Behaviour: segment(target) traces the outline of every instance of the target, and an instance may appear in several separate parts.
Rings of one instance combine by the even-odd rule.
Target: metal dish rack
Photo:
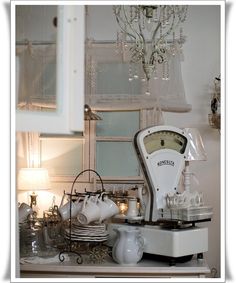
[[[103,193],[105,192],[104,187],[104,185],[101,177],[98,172],[92,169],[86,169],[82,171],[75,177],[71,187],[71,192],[66,194],[69,196],[70,206],[69,230],[69,236],[68,243],[64,249],[59,253],[59,259],[62,263],[65,259],[65,258],[64,254],[68,254],[69,253],[73,254],[77,256],[76,262],[79,264],[83,264],[83,259],[82,254],[88,254],[89,260],[92,262],[102,262],[105,257],[105,256],[110,255],[109,247],[108,247],[101,242],[96,243],[96,242],[83,241],[83,242],[73,240],[72,237],[72,221],[71,212],[73,197],[85,196],[89,194],[90,195],[96,195],[99,193]],[[88,192],[86,191],[83,193],[74,192],[74,186],[79,177],[86,172],[92,172],[96,174],[99,178],[101,183],[102,188],[102,192]]]

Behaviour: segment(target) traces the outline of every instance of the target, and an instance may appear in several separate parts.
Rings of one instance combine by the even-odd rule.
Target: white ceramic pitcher
[[[143,255],[144,247],[144,240],[139,229],[135,228],[135,229],[127,227],[120,227],[116,229],[113,230],[117,232],[117,238],[113,247],[112,252],[112,256],[114,260],[115,261],[120,264],[127,265],[133,265],[140,261]]]

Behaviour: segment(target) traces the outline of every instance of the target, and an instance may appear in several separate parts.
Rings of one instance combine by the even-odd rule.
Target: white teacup
[[[78,220],[81,224],[86,225],[92,222],[99,221],[101,216],[101,212],[99,207],[97,204],[97,197],[92,197],[86,196],[83,202],[81,210],[78,214],[77,217]]]
[[[100,216],[101,214],[99,221],[100,222],[101,222],[106,219],[110,217],[109,205],[104,201],[102,199],[98,199],[97,204],[98,208],[99,206],[100,212]]]
[[[200,193],[196,191],[191,194],[189,202],[190,202],[191,206],[199,207],[199,206],[203,205],[203,195],[200,191]]]
[[[80,198],[74,202],[73,201],[69,201],[65,204],[63,206],[64,199],[66,195],[65,193],[62,198],[62,200],[59,209],[58,209],[60,214],[63,221],[70,219],[70,217],[73,218],[75,218],[78,214],[82,207],[83,202],[79,202],[80,200]],[[70,211],[71,208],[71,213]]]
[[[117,214],[119,214],[119,209],[115,202],[114,202],[106,196],[105,196],[103,201],[106,205],[106,210],[104,213],[103,209],[102,209],[104,217],[102,220],[108,219],[109,218]]]
[[[21,203],[20,207],[18,208],[18,212],[19,222],[21,223],[25,221],[27,219],[28,215],[32,213],[33,211],[31,207],[27,204],[25,203]]]

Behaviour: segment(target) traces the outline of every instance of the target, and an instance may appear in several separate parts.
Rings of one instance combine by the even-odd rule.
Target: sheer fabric
[[[43,108],[47,109],[52,110],[56,108],[56,46],[52,45],[41,46],[33,46],[29,43],[28,45],[24,46],[18,47],[16,51],[16,89],[17,97],[16,101],[18,109],[31,108],[29,107],[37,108]]]
[[[181,63],[183,59],[182,51],[180,47],[177,43],[168,50],[168,65],[165,63],[157,65],[157,70],[150,82],[149,86],[143,80],[143,73],[142,68],[138,65],[129,63],[129,46],[124,46],[122,52],[117,47],[115,43],[96,43],[88,41],[86,51],[86,100],[88,104],[98,110],[113,109],[121,110],[144,109],[151,109],[155,108],[159,111],[178,112],[187,112],[191,110],[191,106],[186,100],[181,68]],[[150,95],[145,94],[147,87],[150,89]]]

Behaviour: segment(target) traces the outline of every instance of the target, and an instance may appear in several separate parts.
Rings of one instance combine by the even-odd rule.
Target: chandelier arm
[[[184,15],[182,19],[181,17],[181,13],[179,12],[177,13],[178,17],[177,23],[175,25],[176,14],[173,10],[173,15],[172,22],[170,27],[160,38],[157,43],[159,44],[159,42],[163,39],[168,35],[169,35],[171,31],[175,29],[179,26],[180,22],[184,22],[185,21],[188,8],[188,5],[181,9],[184,9],[183,13]],[[157,32],[161,25],[161,21],[159,21],[159,23],[156,28],[153,34],[152,39],[152,44],[155,40],[155,37]],[[169,20],[171,17],[170,15]],[[177,7],[178,9],[178,6]]]
[[[171,30],[173,30],[174,25],[175,21],[175,15],[173,12],[173,17],[171,25],[169,29],[158,39],[156,43],[155,42],[155,37],[157,32],[161,26],[161,22],[159,19],[159,22],[157,26],[154,31],[152,38],[152,42],[151,43],[153,47],[155,44],[155,48],[159,45],[168,34],[170,34]],[[159,58],[157,61],[161,64],[164,60],[164,56],[165,50],[160,48],[156,48],[158,49],[154,49],[154,52],[153,50],[150,56],[149,63],[150,64],[154,64],[155,59],[154,56],[156,53]]]
[[[121,17],[119,17],[120,12],[121,10],[121,6],[114,5],[113,8],[114,13],[116,17],[116,20],[118,24],[122,31],[126,34],[131,38],[135,39],[135,35],[134,37],[131,33],[127,32],[127,31],[122,25],[122,23],[125,27],[125,23]],[[118,13],[117,10],[117,9],[119,9]]]
[[[128,25],[130,29],[136,36],[132,35],[132,32],[131,34],[137,43],[137,37],[140,39],[144,38],[132,27],[132,26],[131,22],[128,20],[126,12],[124,6],[122,6],[124,15],[126,22]]]
[[[113,6],[113,10],[115,14],[117,22],[122,31],[132,39],[136,40],[136,36],[129,32],[128,32],[124,26],[125,26],[127,23],[129,27],[134,33],[135,35],[136,33],[138,37],[139,35],[132,27],[132,26],[128,20],[124,7],[125,6]],[[123,13],[125,17],[126,23],[120,15],[121,8],[122,10],[123,8]],[[116,9],[119,9],[119,12],[116,11]]]
[[[157,32],[161,26],[160,14],[159,16],[158,25],[156,27],[153,33],[152,38],[152,44],[155,40],[155,37]],[[164,5],[164,8],[162,9],[164,9],[166,5]]]
[[[173,30],[175,21],[175,13],[173,13],[173,16],[171,25],[169,29],[157,40],[156,45],[155,42],[155,36],[157,32],[161,25],[161,24],[160,20],[159,23],[156,28],[152,37],[152,44],[158,46],[161,41],[168,35],[169,35],[172,30]],[[150,56],[150,62],[152,65],[154,60],[154,56],[156,53],[159,58],[158,63],[160,63],[161,64],[164,60],[164,56],[165,50],[161,51],[161,50],[159,47],[156,51],[155,49]]]
[[[160,45],[159,44],[166,36],[170,34],[170,32],[176,28],[180,24],[181,20],[181,18],[179,14],[178,15],[178,20],[175,26],[175,21],[176,17],[174,12],[171,25],[169,29],[161,36],[159,40],[158,40],[156,45]],[[165,51],[162,52],[161,49],[158,49],[153,51],[150,57],[150,63],[153,63],[155,53],[156,54],[161,58],[158,61],[158,63],[162,63],[164,60],[164,56]],[[155,39],[153,34],[152,43],[153,45],[155,41]],[[154,31],[156,32],[158,28]],[[162,53],[163,53],[163,55],[159,54]]]
[[[152,42],[154,42],[156,34],[159,29],[161,25],[161,24],[160,20],[159,23],[156,28],[153,34],[152,38]]]
[[[175,13],[173,13],[173,16],[171,25],[169,29],[162,35],[158,41],[158,43],[163,40],[166,36],[170,34],[170,32],[174,29],[175,17]],[[179,23],[175,26],[177,27],[177,26]]]
[[[149,62],[150,64],[154,64],[155,58],[154,60],[154,56],[156,53],[159,58],[157,61],[159,64],[163,63],[164,59],[164,55],[165,53],[164,49],[162,52],[161,49],[156,49],[158,50],[153,51],[150,57],[150,61]]]
[[[131,47],[130,49],[132,53],[131,60],[131,61],[136,62],[140,60],[143,56],[144,54],[144,50],[143,52],[144,47],[145,39],[142,32],[138,33],[132,26],[131,22],[128,19],[124,6],[123,5],[120,9],[120,10],[123,9],[124,20],[116,14],[117,21],[122,30],[129,36],[134,39],[136,43],[135,47]],[[134,35],[126,30],[121,24],[122,21],[123,25],[127,24],[129,28],[134,34]],[[140,32],[141,30],[139,26]]]
[[[171,26],[167,31],[166,33],[162,35],[162,36],[158,41],[159,44],[159,41],[165,37],[170,34],[170,32],[178,27],[181,22],[185,22],[183,21],[185,20],[188,7],[187,5],[185,8],[185,10],[184,15],[185,13],[183,20],[181,17],[180,13],[176,13],[178,14],[178,19],[175,25],[176,14],[174,11],[173,16]]]
[[[156,52],[161,59],[161,61],[158,60],[159,63],[164,62],[163,61],[163,56],[159,53],[160,49],[158,47],[158,49],[153,51],[150,57],[150,63],[153,64],[154,62],[154,56]],[[159,43],[160,41],[159,39],[155,45],[155,38],[156,34],[159,29],[161,25],[161,24],[160,20],[153,34],[152,39],[152,43],[151,41],[152,46],[156,45],[156,47]]]
[[[128,32],[127,33],[127,29],[126,31],[125,28],[121,25],[120,21],[121,21],[116,14],[116,19],[119,26],[123,32],[129,36],[129,37],[134,39],[135,40],[136,39],[135,36]]]
[[[139,26],[140,36],[142,39],[141,43],[142,43],[141,47],[142,57],[144,60],[145,63],[145,55],[147,51],[146,48],[146,41],[142,31],[141,24],[139,21],[138,28]]]

